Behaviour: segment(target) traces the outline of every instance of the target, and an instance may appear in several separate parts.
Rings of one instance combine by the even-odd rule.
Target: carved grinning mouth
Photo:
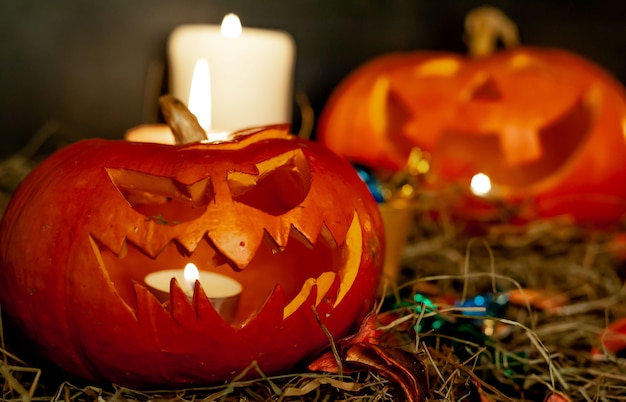
[[[511,123],[511,127],[502,126],[499,131],[480,133],[451,129],[444,131],[436,150],[439,155],[462,155],[470,160],[463,161],[473,166],[474,173],[486,172],[492,180],[500,184],[517,187],[524,187],[535,184],[555,173],[568,164],[582,147],[592,131],[594,121],[597,114],[593,104],[597,104],[595,91],[591,90],[584,93],[569,105],[563,107],[561,114],[534,127]],[[479,87],[475,95],[478,97],[483,88]],[[498,100],[497,95],[492,94],[493,100]],[[482,103],[494,102],[490,98]],[[475,152],[466,152],[471,149]]]
[[[479,70],[473,63],[467,64],[455,57],[436,58],[411,69],[397,70],[395,84],[377,85],[385,90],[374,91],[375,113],[370,113],[370,117],[387,122],[385,137],[390,138],[396,152],[405,160],[412,146],[417,145],[432,152],[433,170],[448,178],[470,179],[475,173],[484,172],[497,184],[526,191],[527,187],[542,182],[568,166],[591,136],[601,103],[599,89],[594,85],[588,86],[578,79],[572,79],[539,58],[530,54],[518,52],[514,55],[496,63],[477,59]],[[414,85],[404,85],[408,80],[417,80]]]
[[[284,295],[284,300],[288,302],[284,307],[283,318],[287,317],[299,309],[308,298],[315,284],[317,288],[316,305],[323,300],[337,304],[343,296],[342,289],[349,289],[356,276],[360,262],[361,232],[359,221],[356,214],[346,236],[346,240],[341,246],[321,234],[315,244],[308,242],[293,228],[286,248],[278,250],[269,235],[265,235],[266,240],[246,267],[240,269],[232,264],[227,257],[215,249],[209,236],[205,235],[194,250],[190,251],[181,246],[179,242],[173,240],[154,257],[148,256],[144,250],[129,241],[125,242],[119,251],[115,252],[105,247],[92,235],[93,249],[101,268],[112,282],[121,298],[134,310],[138,310],[135,282],[143,286],[146,274],[164,269],[183,268],[188,262],[192,262],[202,270],[219,273],[230,277],[240,282],[243,287],[241,303],[234,324],[246,322],[259,311],[278,285]]]
[[[238,311],[232,325],[243,325],[267,308],[276,308],[276,303],[266,303],[269,298],[283,297],[282,315],[285,319],[301,308],[311,309],[307,300],[314,296],[316,305],[323,302],[337,305],[354,282],[359,268],[362,244],[361,226],[356,212],[345,233],[336,238],[322,221],[318,223],[319,231],[311,237],[292,223],[287,235],[271,235],[272,230],[263,229],[263,241],[257,249],[250,245],[249,256],[243,259],[229,251],[249,247],[235,235],[229,237],[227,246],[223,241],[217,244],[210,229],[197,230],[197,222],[207,221],[207,209],[216,207],[215,192],[209,177],[185,186],[173,179],[122,169],[107,169],[111,180],[145,224],[141,229],[131,230],[120,243],[120,248],[105,245],[97,233],[91,233],[91,243],[101,270],[111,282],[119,296],[134,311],[141,310],[142,298],[137,295],[137,286],[145,288],[144,277],[150,273],[168,269],[182,269],[191,261],[201,270],[223,274],[238,281],[243,287]],[[281,163],[267,163],[271,168],[257,165],[260,174],[249,175],[241,172],[229,172],[229,183],[232,202],[245,204],[265,212],[272,219],[281,219],[282,215],[299,206],[308,193],[310,182],[308,166],[300,150],[280,155]],[[176,304],[172,298],[176,292],[172,292],[164,307],[172,310]],[[193,236],[186,234],[185,228],[195,228]],[[241,216],[241,225],[254,225]],[[196,297],[202,297],[205,292],[197,292]]]

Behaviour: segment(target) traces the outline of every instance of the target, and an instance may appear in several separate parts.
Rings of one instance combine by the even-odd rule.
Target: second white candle
[[[170,36],[168,44],[168,54],[170,69],[170,92],[189,106],[189,100],[193,74],[198,61],[204,59],[208,65],[210,84],[205,87],[210,93],[209,111],[192,110],[197,114],[210,114],[210,131],[234,131],[239,129],[272,124],[287,123],[291,121],[291,108],[293,100],[293,74],[295,59],[295,43],[288,33],[281,31],[244,27],[237,38],[232,32],[223,34],[219,25],[184,25],[176,28]],[[228,25],[226,16],[223,25]]]

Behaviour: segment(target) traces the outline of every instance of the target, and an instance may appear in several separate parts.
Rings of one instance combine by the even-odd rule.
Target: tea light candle
[[[142,142],[166,144],[171,145],[175,145],[175,139],[169,126],[162,124],[145,124],[129,129],[125,134],[125,140],[133,142]]]
[[[295,44],[291,36],[283,31],[242,27],[238,17],[232,14],[225,16],[221,26],[215,25],[183,25],[176,28],[171,34],[168,41],[168,57],[170,69],[170,93],[188,106],[192,112],[198,116],[202,127],[210,126],[212,132],[228,132],[258,126],[290,122],[291,118],[293,74],[295,59]],[[200,91],[208,93],[210,101],[203,106],[206,110],[194,110],[190,104],[192,93],[192,79],[199,74],[198,68],[207,76],[209,82],[202,85]],[[210,116],[210,124],[206,123],[205,116]]]
[[[149,287],[158,299],[163,302],[169,300],[170,282],[174,277],[189,297],[193,297],[195,282],[198,280],[209,300],[217,312],[227,321],[232,320],[235,316],[243,286],[237,281],[227,276],[213,272],[201,271],[192,263],[188,263],[183,269],[174,269],[162,270],[150,273],[144,279],[145,284]]]
[[[483,173],[478,173],[473,175],[469,184],[469,189],[474,196],[478,199],[482,199],[488,201],[502,203],[503,198],[506,190],[501,186],[494,184],[489,176]]]
[[[470,188],[473,193],[478,196],[485,196],[489,194],[492,189],[491,180],[486,174],[482,173],[476,173],[472,178],[470,184]]]

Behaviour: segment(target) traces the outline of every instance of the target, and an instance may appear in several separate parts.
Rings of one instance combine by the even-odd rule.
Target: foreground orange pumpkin
[[[347,334],[371,308],[382,261],[382,225],[376,204],[350,165],[320,145],[289,135],[286,127],[278,126],[242,132],[227,142],[170,145],[91,139],[67,146],[42,163],[22,182],[7,208],[0,227],[0,301],[4,312],[24,331],[43,354],[69,372],[90,379],[109,380],[126,386],[168,386],[209,383],[231,379],[255,361],[266,374],[288,370],[329,343],[317,317],[335,338]],[[202,270],[217,272],[239,281],[243,287],[239,309],[229,324],[215,310],[200,287],[190,300],[176,281],[171,284],[170,300],[162,304],[145,285],[144,277],[153,271],[183,267],[191,261]]]
[[[514,46],[508,50],[472,58],[445,52],[415,52],[388,54],[372,60],[349,75],[336,89],[330,98],[320,119],[318,135],[322,143],[353,161],[381,169],[398,170],[404,168],[412,148],[418,147],[431,153],[431,178],[435,188],[461,188],[463,203],[476,203],[459,209],[467,218],[489,218],[494,212],[470,196],[470,180],[478,173],[487,174],[494,187],[487,197],[487,205],[494,199],[520,208],[516,213],[525,218],[547,217],[564,214],[573,215],[579,222],[608,223],[617,221],[626,212],[626,94],[622,85],[599,66],[581,57],[562,50]],[[482,33],[488,29],[500,30],[503,16],[492,9],[482,9],[468,19],[468,26]],[[504,36],[514,44],[513,33]],[[488,26],[496,20],[496,28]]]

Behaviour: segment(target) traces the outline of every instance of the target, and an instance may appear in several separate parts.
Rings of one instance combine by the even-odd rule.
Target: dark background
[[[14,152],[47,123],[56,122],[55,130],[63,136],[121,138],[125,130],[140,123],[157,121],[156,97],[167,89],[165,48],[167,36],[175,26],[188,23],[219,24],[224,14],[235,11],[245,26],[287,30],[293,35],[297,46],[295,89],[306,93],[318,115],[333,88],[352,70],[372,57],[391,51],[428,49],[464,51],[462,36],[464,15],[471,9],[482,4],[490,4],[501,8],[518,24],[524,44],[559,47],[576,52],[604,66],[622,82],[626,82],[626,7],[625,0],[512,0],[492,1],[456,0],[121,0],[96,1],[75,0],[1,0],[0,8],[0,156]]]

